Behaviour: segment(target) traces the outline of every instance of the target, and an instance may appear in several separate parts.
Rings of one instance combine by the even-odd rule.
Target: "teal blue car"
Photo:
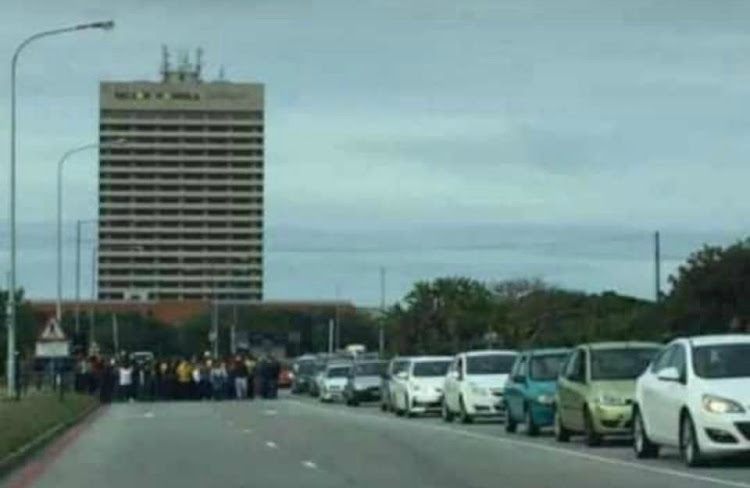
[[[555,405],[555,396],[559,371],[569,354],[569,349],[538,349],[520,353],[517,358],[506,383],[503,396],[506,410],[506,431],[511,433],[516,431],[518,424],[526,424],[526,433],[531,436],[538,435],[540,428],[554,425]]]

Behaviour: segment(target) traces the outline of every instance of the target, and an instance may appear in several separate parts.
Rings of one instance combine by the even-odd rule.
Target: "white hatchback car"
[[[319,398],[321,402],[330,402],[343,399],[344,391],[352,365],[351,363],[332,363],[327,366],[322,376],[320,394]]]
[[[445,379],[444,400],[442,407],[442,415],[444,420],[450,422],[457,413],[463,423],[471,423],[476,416],[503,416],[505,412],[503,397],[505,384],[518,354],[514,351],[504,350],[483,350],[463,353],[456,356],[450,367]]]
[[[678,447],[687,465],[696,466],[705,462],[707,458],[727,454],[750,452],[750,335],[717,335],[677,339],[665,347],[654,359],[650,367],[637,381],[633,429],[635,453],[640,458],[657,457],[661,445]]]
[[[400,416],[405,414],[410,417],[419,414],[430,412],[440,412],[443,396],[443,385],[445,376],[453,358],[438,356],[423,356],[409,358],[408,367],[396,374],[396,379],[391,386],[392,407],[395,413]]]

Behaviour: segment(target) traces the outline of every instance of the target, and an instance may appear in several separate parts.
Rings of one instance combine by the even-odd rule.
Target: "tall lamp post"
[[[10,142],[10,211],[9,226],[10,248],[10,270],[8,307],[7,365],[6,369],[8,394],[12,397],[15,393],[15,340],[16,318],[15,290],[16,286],[16,77],[18,60],[22,51],[25,47],[38,39],[81,30],[94,29],[111,30],[114,26],[114,22],[110,20],[91,23],[82,24],[39,32],[23,40],[15,49],[11,62]]]
[[[80,313],[81,291],[81,271],[80,267],[81,261],[81,228],[83,224],[92,223],[97,223],[99,219],[89,219],[85,220],[77,220],[76,225],[76,232],[75,277],[75,330],[77,335],[80,331]]]
[[[62,214],[63,212],[62,207],[63,195],[62,180],[64,164],[71,156],[77,153],[92,149],[98,148],[99,144],[88,144],[70,150],[63,154],[58,162],[57,171],[57,213],[56,217],[57,221],[57,251],[56,282],[57,291],[56,300],[56,316],[58,323],[61,323],[62,317],[62,252]]]
[[[57,287],[56,316],[58,323],[61,323],[62,317],[62,292],[63,286],[62,281],[62,256],[63,252],[62,235],[63,193],[63,187],[62,180],[64,164],[71,156],[84,151],[99,148],[101,144],[95,143],[92,143],[74,148],[64,153],[58,162],[57,173],[57,272]],[[124,145],[126,141],[123,139],[118,139],[111,144],[116,147]],[[81,230],[77,227],[77,231]],[[77,327],[79,322],[76,322]]]

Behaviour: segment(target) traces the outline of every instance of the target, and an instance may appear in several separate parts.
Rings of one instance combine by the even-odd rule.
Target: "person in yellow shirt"
[[[190,398],[190,391],[193,379],[192,375],[193,371],[192,365],[187,361],[183,359],[177,367],[177,376],[179,396],[180,399],[186,400]]]

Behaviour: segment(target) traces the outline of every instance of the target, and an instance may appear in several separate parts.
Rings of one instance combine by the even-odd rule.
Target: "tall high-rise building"
[[[104,82],[100,83],[100,121],[98,298],[109,300],[209,300],[258,301],[262,299],[263,266],[264,85],[255,83],[235,83],[222,80],[206,82],[201,77],[201,52],[193,63],[185,55],[174,68],[164,49],[161,81]]]

